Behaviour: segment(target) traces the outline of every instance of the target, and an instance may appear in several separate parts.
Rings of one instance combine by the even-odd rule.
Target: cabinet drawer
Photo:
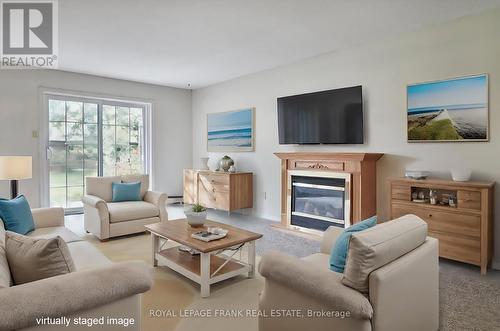
[[[459,208],[461,208],[479,210],[481,209],[481,194],[480,192],[459,190],[457,193],[457,203]]]
[[[480,242],[478,239],[455,236],[443,234],[444,233],[432,232],[430,231],[428,235],[435,238],[439,240],[439,256],[455,260],[474,264],[479,265],[480,263]]]
[[[392,199],[406,201],[410,201],[411,191],[410,186],[398,185],[392,185],[391,190]]]
[[[224,210],[229,210],[229,193],[213,192],[203,192],[200,196],[200,203],[205,206],[209,208],[212,208]]]
[[[207,191],[215,192],[216,191],[229,191],[229,175],[219,174],[200,174],[200,178],[201,184]]]
[[[477,238],[480,238],[480,218],[479,216],[453,212],[440,211],[428,208],[415,206],[409,206],[393,204],[392,209],[393,217],[399,217],[408,214],[415,214],[427,222],[430,231],[436,231],[442,233],[454,234]]]
[[[317,162],[311,161],[295,161],[294,164],[294,168],[301,169],[314,169],[325,170],[344,171],[344,162],[324,161]]]
[[[221,174],[212,173],[204,175],[203,176],[211,183],[217,185],[217,184],[222,185],[229,185],[229,175],[225,174]]]

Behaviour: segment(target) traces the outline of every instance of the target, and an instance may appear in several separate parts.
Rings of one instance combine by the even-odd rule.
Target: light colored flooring
[[[440,259],[440,330],[500,330],[500,271],[489,270],[487,275],[481,276],[478,267],[442,259]],[[250,216],[233,213],[229,215],[223,212],[209,211],[209,218],[221,222],[264,234],[263,238],[257,242],[257,255],[272,249],[279,250],[299,257],[308,255],[319,251],[319,242],[314,240],[293,235],[285,231],[273,228],[271,221]],[[263,284],[260,276],[254,281],[239,282],[235,281],[222,282],[210,300],[197,300],[197,284],[191,284],[187,279],[161,269],[159,277],[171,277],[163,281],[168,285],[170,292],[184,288],[188,294],[181,295],[177,298],[186,300],[186,306],[200,308],[209,305],[213,307],[238,306],[236,302],[240,302],[238,293],[244,296],[248,296],[248,307],[243,305],[242,308],[256,308],[257,295]],[[216,319],[182,319],[171,325],[173,330],[187,330],[203,326],[208,330],[221,330],[219,323]],[[148,236],[141,235],[125,237],[98,244],[104,252],[125,244],[125,240],[141,243],[144,247],[144,255],[148,258],[147,253],[149,249]],[[75,232],[87,238],[83,226],[83,215],[66,216],[66,226]],[[170,220],[184,218],[183,206],[173,205],[167,208]],[[256,330],[256,321],[245,321],[250,323],[248,327],[239,327],[239,331],[250,330]],[[162,307],[168,307],[171,303],[168,297],[163,297]],[[149,329],[153,330],[158,321],[154,321]],[[121,254],[128,254],[121,249],[114,249]],[[166,324],[160,330],[170,330]],[[127,256],[121,256],[120,260],[127,259]],[[155,296],[149,300],[158,300]],[[244,321],[232,320],[240,323]],[[410,279],[408,285],[411,286]]]
[[[275,222],[264,219],[233,212],[229,215],[225,212],[209,210],[207,217],[219,222],[228,224],[265,235],[261,240],[257,241],[256,248],[257,255],[262,255],[265,251],[272,250],[278,250],[299,257],[303,257],[318,252],[320,244],[318,240],[292,235],[287,231],[272,227]],[[85,235],[85,231],[83,227],[83,215],[66,216],[66,226],[79,235]],[[169,220],[172,220],[185,218],[183,207],[179,205],[168,205],[167,209]]]

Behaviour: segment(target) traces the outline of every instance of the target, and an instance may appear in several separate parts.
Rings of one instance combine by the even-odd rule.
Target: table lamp
[[[0,156],[0,180],[10,180],[11,194],[11,199],[17,198],[18,193],[18,180],[28,179],[32,178],[32,156]]]

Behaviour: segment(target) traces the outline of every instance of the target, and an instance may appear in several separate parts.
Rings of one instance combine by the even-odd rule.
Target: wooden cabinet
[[[488,264],[491,260],[493,247],[493,191],[494,183],[486,182],[458,182],[442,180],[414,180],[402,178],[390,180],[391,214],[392,219],[408,214],[415,214],[427,222],[429,236],[439,239],[439,256],[480,266],[482,274],[486,273]],[[456,201],[454,205],[439,203],[434,205],[430,204],[429,197],[431,189],[439,201],[445,201],[451,197]],[[420,193],[424,195],[423,202],[415,202],[415,196]]]
[[[235,173],[228,173],[199,170],[184,169],[184,202],[189,204],[198,203],[208,208],[230,211],[246,208],[253,208],[253,174],[245,172]]]
[[[189,169],[185,169],[183,179],[183,189],[184,187],[183,199],[184,203],[189,204],[193,204],[197,202],[198,197],[198,187],[197,178],[198,176],[197,171]]]

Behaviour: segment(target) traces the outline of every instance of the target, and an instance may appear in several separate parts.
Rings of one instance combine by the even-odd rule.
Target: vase
[[[209,158],[207,157],[202,157],[200,158],[201,164],[201,169],[199,170],[209,170],[209,164],[208,166]]]
[[[219,162],[219,169],[220,169],[226,172],[230,169],[231,166],[234,166],[234,160],[232,159],[228,156],[224,156]]]

